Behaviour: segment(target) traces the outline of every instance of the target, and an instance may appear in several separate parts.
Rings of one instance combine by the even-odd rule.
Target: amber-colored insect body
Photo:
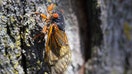
[[[42,33],[47,34],[45,53],[45,57],[44,58],[46,63],[48,63],[51,70],[51,74],[63,74],[63,73],[67,68],[68,66],[71,62],[71,53],[70,48],[69,46],[67,37],[65,31],[65,25],[63,16],[59,10],[55,10],[50,17],[47,17],[45,18],[45,15],[43,18],[43,14],[40,14],[40,15],[43,19],[48,19],[49,20],[45,22],[49,24],[49,25],[44,26],[42,32]],[[47,9],[48,11],[52,11],[53,9],[53,7],[52,9],[53,5],[50,5]]]
[[[64,70],[65,71],[66,70],[68,65],[70,64],[71,60],[71,53],[70,48],[68,44],[67,36],[66,36],[65,32],[64,32],[60,30],[59,29],[57,26],[58,25],[52,24],[49,29],[47,42],[46,43],[46,51],[45,55],[46,53],[45,59],[46,59],[45,61],[49,63],[51,66],[52,74],[62,74]]]

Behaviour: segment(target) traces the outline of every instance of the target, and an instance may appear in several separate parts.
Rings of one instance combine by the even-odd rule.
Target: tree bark
[[[132,57],[132,45],[131,47],[132,41],[132,25],[131,27],[132,23],[132,8],[131,10],[132,5],[132,1],[130,0],[108,0],[110,1],[102,0],[98,0],[99,5],[101,9],[101,16],[100,18],[102,22],[101,27],[103,35],[103,41],[101,45],[100,46],[96,46],[92,48],[93,53],[92,54],[91,60],[88,61],[87,66],[87,74],[122,74],[132,74],[132,65],[131,61]]]
[[[69,43],[72,52],[73,58],[72,56],[73,63],[69,66],[68,71],[64,72],[66,73],[69,74],[74,74],[75,71],[76,73],[78,69],[83,63],[83,58],[81,57],[80,44],[79,37],[79,33],[78,24],[76,16],[73,12],[72,8],[71,7],[71,1],[69,0],[65,1],[57,0],[1,0],[0,5],[0,10],[1,8],[0,15],[0,63],[0,73],[5,74],[17,74],[15,73],[22,74],[42,74],[46,72],[44,71],[48,71],[49,73],[49,70],[44,62],[45,42],[44,38],[40,36],[40,37],[34,40],[33,41],[34,36],[41,33],[42,27],[43,27],[45,23],[41,21],[39,16],[34,15],[33,12],[37,12],[35,11],[41,12],[45,14],[47,14],[46,9],[47,11],[47,6],[51,3],[57,3],[57,8],[61,10],[61,8],[64,12],[63,14],[65,18],[66,28],[66,32],[68,37]]]
[[[63,14],[65,18],[66,28],[65,28],[72,54],[72,62],[69,66],[65,74],[117,74],[132,74],[132,62],[131,64],[132,56],[132,45],[131,47],[132,41],[132,17],[131,0],[108,0],[110,1],[102,0],[0,0],[0,10],[1,8],[0,15],[0,73],[3,74],[42,74],[49,71],[47,66],[44,62],[45,46],[45,41],[42,35],[38,39],[33,40],[34,36],[41,33],[42,27],[46,24],[41,21],[40,17],[32,13],[38,11],[47,14],[46,9],[47,11],[47,7],[50,3],[57,3],[57,8],[65,12]]]

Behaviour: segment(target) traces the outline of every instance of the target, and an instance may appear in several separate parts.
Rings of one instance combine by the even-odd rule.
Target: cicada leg
[[[47,10],[49,13],[53,11],[52,10],[55,8],[55,4],[51,3],[53,4],[50,4],[47,8]]]
[[[46,36],[42,33],[35,35],[32,40],[34,40],[41,36]]]
[[[33,37],[33,41],[34,40],[39,37],[43,35],[44,37],[45,35],[48,31],[48,27],[46,26],[44,26],[42,30],[42,33],[38,34]]]
[[[44,26],[42,30],[42,33],[46,34],[47,32],[48,34],[48,27],[46,26]]]

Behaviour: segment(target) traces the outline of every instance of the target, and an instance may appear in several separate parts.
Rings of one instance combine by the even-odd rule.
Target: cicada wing
[[[49,60],[49,61],[53,61],[57,60],[61,57],[61,53],[64,52],[64,54],[70,49],[65,49],[63,52],[62,47],[69,47],[68,44],[67,36],[66,35],[64,31],[57,29],[59,28],[55,29],[52,27],[55,27],[51,25],[49,29],[47,42],[46,45],[46,52],[47,50],[46,54],[49,56],[47,56]]]
[[[56,30],[55,31],[54,36],[56,41],[59,46],[64,46],[68,45],[68,42],[66,34],[64,31],[58,29]]]
[[[46,52],[45,61],[49,63],[51,64],[49,65],[55,64],[53,62],[59,59],[58,58],[59,54],[57,57],[57,53],[60,53],[56,51],[58,50],[56,49],[59,49],[55,40],[54,34],[53,31],[53,26],[52,24],[49,28],[47,41],[46,44]],[[54,51],[53,52],[53,50],[54,50]]]

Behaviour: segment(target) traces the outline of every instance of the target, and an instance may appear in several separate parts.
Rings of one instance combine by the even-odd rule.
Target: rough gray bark
[[[132,1],[130,0],[74,0],[61,0],[58,4],[57,8],[64,10],[64,14],[66,26],[66,31],[71,49],[72,51],[72,63],[69,67],[65,74],[84,74],[84,70],[87,74],[132,74],[132,62],[131,64],[132,56],[132,46],[131,48],[132,40],[132,25],[131,27],[132,21],[132,8],[131,10],[132,4],[131,6]],[[46,8],[49,3],[48,2],[49,0],[2,0],[0,2],[0,10],[1,8],[0,15],[0,73],[5,74],[17,74],[15,73],[22,74],[41,74],[45,72],[43,71],[48,71],[46,64],[44,62],[44,57],[45,45],[44,47],[45,40],[41,37],[33,41],[32,39],[35,35],[40,33],[44,24],[44,22],[42,22],[38,16],[32,14],[32,12],[38,11],[43,13],[47,13]],[[50,0],[53,1],[54,2],[59,0]],[[99,16],[100,11],[101,15]],[[103,37],[103,42],[102,40]]]
[[[47,68],[46,64],[44,62],[44,57],[45,45],[44,47],[45,40],[41,37],[37,39],[33,40],[35,41],[32,40],[35,35],[40,33],[44,25],[44,21],[43,23],[38,16],[34,15],[33,16],[33,12],[38,11],[43,13],[47,13],[46,10],[50,0],[1,0],[0,3],[0,10],[1,8],[0,15],[0,73],[3,74],[17,74],[15,73],[22,74],[43,74],[45,70],[46,71],[50,71]],[[70,65],[66,74],[74,74],[83,63],[83,60],[81,56],[80,46],[79,35],[78,24],[76,16],[71,7],[70,0],[64,1],[58,0],[59,2],[57,7],[63,10],[64,10],[65,23],[67,24],[66,27],[66,31],[68,38],[69,42],[72,52],[73,58],[72,56],[73,63]],[[52,2],[56,2],[55,0],[51,0]]]
[[[130,0],[98,0],[99,5],[101,9],[101,19],[102,23],[101,27],[103,34],[103,42],[100,46],[96,46],[91,50],[93,50],[91,60],[88,61],[87,66],[87,74],[132,74],[132,62],[131,64],[132,58],[132,23],[132,1]]]

